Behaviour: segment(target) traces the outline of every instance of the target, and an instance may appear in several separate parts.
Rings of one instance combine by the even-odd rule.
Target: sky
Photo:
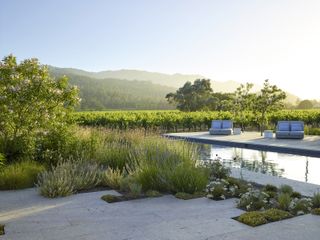
[[[271,83],[304,99],[320,99],[320,0],[160,0],[39,0],[0,0],[0,58],[10,54],[17,56],[18,60],[35,57],[42,63],[60,67],[71,67],[91,71],[134,69],[166,73],[200,74],[213,80],[222,81],[232,80],[262,84],[265,79],[269,79]]]

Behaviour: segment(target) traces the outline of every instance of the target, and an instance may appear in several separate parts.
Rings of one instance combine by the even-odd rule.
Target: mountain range
[[[76,85],[80,88],[80,96],[82,99],[80,109],[85,110],[127,109],[170,109],[174,108],[166,102],[165,96],[167,93],[176,91],[178,88],[183,86],[185,82],[206,78],[205,76],[193,74],[192,75],[180,74],[167,74],[137,70],[120,70],[112,71],[90,72],[73,68],[61,68],[49,66],[49,70],[52,75],[56,77],[64,75],[68,77],[71,84]],[[211,80],[211,85],[214,92],[234,92],[240,83],[232,80],[223,82]],[[288,92],[286,102],[295,104],[298,99],[298,97]],[[262,87],[254,84],[253,91],[259,91]]]

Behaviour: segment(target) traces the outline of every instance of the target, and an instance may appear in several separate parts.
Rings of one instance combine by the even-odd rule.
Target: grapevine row
[[[167,131],[191,131],[206,130],[210,127],[212,119],[232,119],[236,126],[240,124],[248,128],[256,128],[259,126],[257,116],[251,112],[245,112],[242,120],[238,117],[234,117],[231,112],[190,112],[168,111],[108,111],[104,112],[77,112],[73,114],[74,121],[80,125],[85,126],[100,126],[112,129],[117,129],[121,130],[130,129],[138,129]],[[303,111],[299,110],[285,110],[283,111],[275,112],[268,115],[270,127],[274,127],[278,120],[299,120],[304,121],[306,125],[314,127],[320,127],[320,110],[307,110]]]

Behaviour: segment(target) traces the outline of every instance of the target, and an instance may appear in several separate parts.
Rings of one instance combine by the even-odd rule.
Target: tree
[[[235,121],[237,118],[241,125],[241,128],[244,129],[244,125],[245,119],[244,113],[245,111],[249,111],[253,109],[254,100],[255,98],[255,94],[251,93],[250,92],[254,84],[250,83],[246,83],[246,85],[241,84],[236,90],[233,95],[231,109],[233,113]]]
[[[311,109],[313,108],[313,104],[312,101],[308,100],[304,100],[300,102],[296,108],[299,109]]]
[[[267,113],[274,111],[281,110],[284,106],[283,100],[286,98],[286,93],[280,89],[275,85],[270,85],[268,78],[264,83],[263,87],[260,92],[256,97],[253,107],[255,114],[256,114],[260,129],[261,133],[261,137],[265,127],[268,124]]]
[[[179,88],[175,93],[170,93],[166,95],[166,97],[169,103],[173,103],[177,104],[177,108],[182,111],[192,111],[203,110],[208,109],[209,106],[213,104],[214,99],[211,94],[213,93],[210,83],[210,79],[196,79],[193,84],[189,81],[185,83],[183,87]]]
[[[57,79],[51,78],[48,72],[48,68],[40,64],[37,59],[27,59],[18,64],[15,56],[9,55],[0,62],[0,136],[1,150],[5,155],[6,159],[10,161],[18,157],[24,156],[35,150],[35,136],[40,133],[47,134],[50,129],[61,128],[67,124],[68,114],[79,101],[77,88],[68,85],[68,80],[65,76]]]

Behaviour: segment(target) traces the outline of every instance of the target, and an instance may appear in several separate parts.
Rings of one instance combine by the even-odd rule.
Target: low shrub
[[[101,167],[97,164],[93,162],[79,161],[79,159],[75,165],[73,163],[74,171],[73,178],[74,178],[73,182],[75,186],[76,191],[86,190],[91,189],[97,186],[97,185],[101,185],[102,181],[102,171]]]
[[[297,198],[292,200],[290,205],[289,208],[290,212],[295,215],[301,215],[306,214],[311,212],[312,208],[312,199],[308,198],[304,198],[298,199]]]
[[[0,190],[10,190],[27,188],[34,187],[37,181],[37,177],[39,173],[43,172],[45,170],[44,166],[40,164],[33,161],[21,161],[23,162],[19,162],[8,165],[0,169]]]
[[[5,233],[5,228],[4,230],[5,225],[1,224],[0,225],[0,235],[4,235]]]
[[[292,191],[291,198],[299,198],[299,200],[302,196],[301,193],[300,193],[296,191],[294,191],[293,193]]]
[[[121,196],[119,196],[107,194],[108,195],[103,195],[101,198],[102,200],[108,202],[108,203],[112,203],[116,202],[123,201],[123,197]]]
[[[102,184],[109,187],[113,189],[120,189],[120,185],[122,180],[124,177],[123,173],[118,169],[114,169],[108,168],[108,169],[104,171],[103,177]]]
[[[272,208],[263,212],[264,217],[270,222],[278,221],[283,219],[287,219],[288,218],[293,217],[293,215],[286,211],[281,210]]]
[[[171,190],[174,192],[183,192],[192,194],[196,192],[203,191],[205,188],[208,180],[208,176],[204,170],[203,169],[188,165],[181,165],[176,168],[172,173],[171,178],[170,176],[171,186]]]
[[[146,196],[151,198],[154,197],[159,197],[163,195],[159,192],[155,190],[148,190],[145,194]]]
[[[312,198],[313,209],[314,208],[320,208],[320,193],[315,193]]]
[[[239,198],[244,194],[249,191],[249,190],[251,187],[252,186],[248,183],[242,180],[238,180],[237,183],[234,183],[232,180],[231,182],[229,177],[227,180],[229,183],[229,190],[233,188],[235,192],[233,194],[234,197],[238,197]]]
[[[268,200],[269,196],[265,192],[258,190],[250,190],[250,191],[246,193],[241,196],[238,202],[238,207],[242,209],[244,209],[248,211],[254,211],[264,209],[268,207]]]
[[[320,208],[314,208],[316,209],[312,209],[311,213],[314,215],[320,215]]]
[[[281,185],[279,189],[280,193],[289,194],[290,196],[293,192],[293,188],[291,186],[287,185]]]
[[[203,164],[209,171],[210,176],[209,174],[210,180],[212,180],[213,181],[217,179],[224,179],[228,178],[231,172],[231,169],[224,166],[223,165],[222,163],[217,160],[212,160],[214,161],[208,161]]]
[[[101,168],[96,164],[91,162],[81,161],[75,161],[71,159],[60,163],[55,167],[48,171],[41,173],[38,178],[38,184],[39,190],[41,195],[51,198],[67,196],[81,190],[86,190],[94,187],[101,184],[102,179]]]
[[[319,137],[320,133],[320,128],[310,127],[306,126],[305,129],[305,134],[308,135],[318,135]]]
[[[265,185],[263,190],[266,192],[275,192],[275,194],[278,190],[279,189],[275,186],[270,184],[266,184],[268,185]]]
[[[268,196],[268,201],[270,201],[270,199],[278,197],[277,196],[277,192],[271,191],[265,191],[266,195],[267,193],[269,197]]]
[[[251,212],[247,212],[239,216],[237,220],[243,223],[253,227],[258,226],[264,224],[265,224],[268,222],[263,213],[264,212],[253,211]]]
[[[286,193],[283,193],[278,196],[278,201],[279,207],[281,210],[288,211],[291,203],[291,199],[292,200],[290,195]]]
[[[226,199],[227,191],[227,189],[222,182],[218,181],[211,181],[207,186],[206,190],[207,194],[207,198],[211,199],[218,200]]]

